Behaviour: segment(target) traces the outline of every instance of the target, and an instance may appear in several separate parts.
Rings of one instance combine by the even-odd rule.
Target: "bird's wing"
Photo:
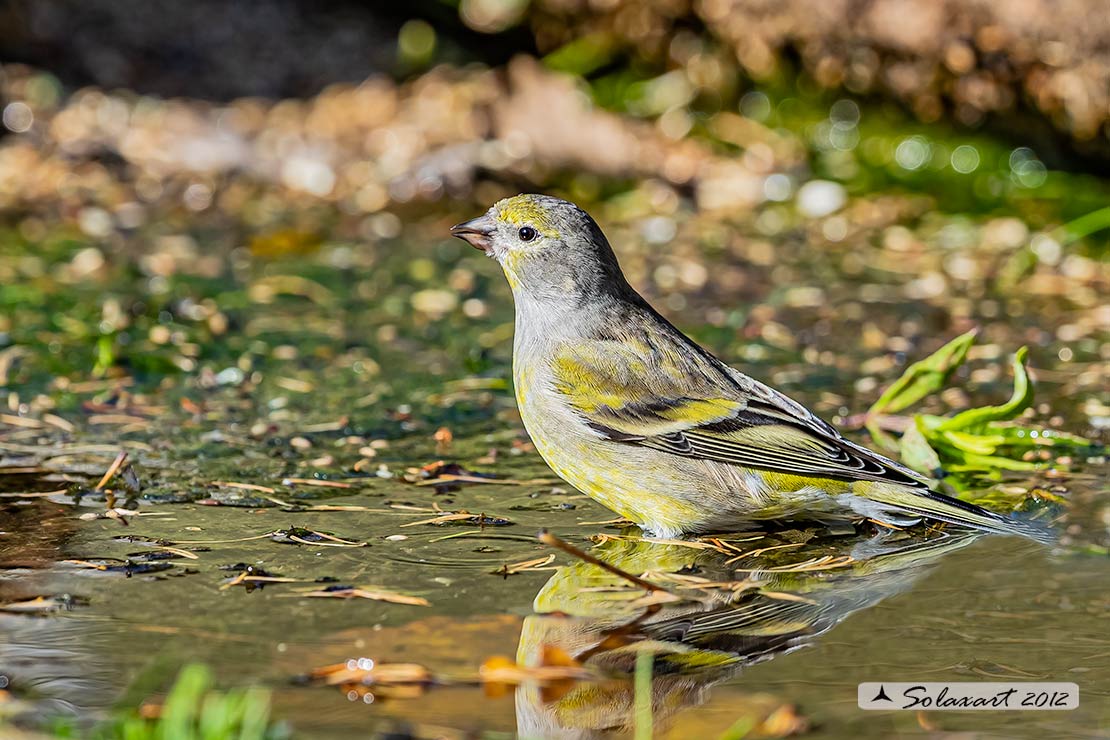
[[[878,481],[925,488],[926,484],[917,473],[849,441],[798,403],[722,364],[693,344],[677,344],[660,337],[631,341],[626,337],[619,340],[592,340],[561,346],[553,361],[554,387],[596,432],[612,440],[645,446],[677,455],[791,475],[850,481]]]

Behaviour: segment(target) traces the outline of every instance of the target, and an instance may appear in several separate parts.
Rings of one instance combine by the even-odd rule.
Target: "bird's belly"
[[[672,472],[627,449],[615,449],[612,443],[597,439],[567,446],[542,442],[536,442],[537,449],[555,472],[573,486],[613,511],[657,533],[675,534],[696,529],[705,517],[704,507],[699,505],[689,482],[675,477]]]
[[[761,474],[738,467],[678,456],[645,447],[606,440],[589,428],[576,414],[558,405],[526,396],[519,398],[522,420],[537,450],[552,470],[571,485],[610,509],[659,536],[678,536],[684,533],[725,529],[745,520],[784,517],[810,507],[810,492],[785,498],[765,496]]]

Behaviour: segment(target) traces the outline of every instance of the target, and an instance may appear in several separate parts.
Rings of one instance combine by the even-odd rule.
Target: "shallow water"
[[[5,673],[37,713],[47,709],[90,717],[123,698],[162,688],[180,664],[200,660],[213,666],[224,684],[260,683],[274,688],[276,713],[310,737],[341,737],[405,723],[419,736],[473,732],[590,738],[629,722],[632,690],[628,682],[587,683],[545,703],[535,686],[523,685],[515,697],[487,698],[477,686],[436,687],[417,699],[352,699],[336,688],[291,686],[289,678],[318,666],[368,655],[380,662],[417,662],[445,675],[467,676],[490,655],[532,656],[545,644],[579,656],[601,640],[602,633],[643,613],[627,602],[644,594],[587,565],[559,556],[566,568],[504,577],[491,573],[503,564],[530,560],[546,551],[527,536],[544,524],[583,547],[608,513],[582,498],[494,485],[468,488],[454,498],[470,511],[511,511],[517,525],[485,530],[430,525],[401,528],[422,515],[397,511],[300,513],[180,504],[152,507],[172,516],[135,518],[127,529],[112,521],[83,522],[60,544],[63,557],[121,557],[146,548],[114,539],[122,535],[169,539],[188,549],[190,541],[234,539],[296,524],[370,542],[369,548],[330,548],[272,543],[269,539],[215,545],[155,576],[84,572],[67,563],[9,572],[6,592],[81,594],[91,604],[47,617],[7,616],[3,619]],[[678,633],[644,631],[665,646],[655,677],[657,728],[674,737],[717,737],[744,716],[761,717],[784,704],[793,705],[817,738],[921,733],[915,714],[862,713],[854,707],[855,684],[875,680],[1073,680],[1081,686],[1081,709],[1070,713],[929,715],[930,726],[1000,737],[1092,737],[1104,731],[1110,686],[1110,645],[1104,628],[1110,582],[1103,557],[1078,555],[1011,538],[940,536],[926,546],[843,535],[728,564],[726,555],[673,545],[613,540],[593,552],[632,573],[686,571],[711,580],[753,577],[755,601],[716,594],[714,604],[671,604],[645,621],[683,624]],[[295,597],[304,584],[273,584],[248,594],[242,587],[218,589],[232,574],[217,568],[241,561],[307,581],[325,576],[426,597],[431,607]],[[590,659],[615,676],[630,675],[629,652],[618,647]],[[853,563],[793,574],[773,571],[791,563],[855,554]],[[784,542],[772,533],[737,544],[744,551]],[[689,616],[716,610],[733,617],[706,626]],[[354,494],[330,502],[379,505],[382,499]],[[577,508],[552,514],[545,504],[570,498]],[[382,539],[403,532],[408,540]]]
[[[70,595],[57,611],[0,615],[0,671],[10,682],[5,718],[40,728],[59,715],[87,725],[164,692],[183,663],[207,662],[225,687],[258,683],[274,690],[274,712],[305,737],[343,737],[405,727],[418,737],[593,736],[627,731],[632,722],[632,648],[647,638],[657,650],[652,692],[656,729],[669,738],[716,737],[762,723],[766,734],[805,729],[813,737],[884,737],[967,730],[979,737],[1096,737],[1110,728],[1106,460],[1075,455],[1049,470],[964,481],[967,494],[1010,510],[1032,495],[1034,506],[1054,506],[1063,541],[1054,549],[1017,539],[916,532],[906,536],[799,528],[733,535],[731,552],[596,537],[635,534],[604,523],[614,515],[554,479],[527,442],[508,385],[511,300],[494,267],[438,231],[365,248],[337,241],[289,258],[207,250],[178,256],[166,280],[137,275],[134,258],[121,256],[88,275],[75,270],[85,245],[64,239],[12,248],[19,280],[7,283],[0,302],[15,318],[4,341],[25,353],[4,356],[9,413],[31,421],[0,426],[0,464],[2,491],[48,495],[0,497],[0,602]],[[983,326],[983,344],[932,411],[1000,400],[1010,392],[1003,361],[1021,342],[1033,344],[1039,423],[1097,437],[1106,355],[1096,330],[1098,278],[1086,257],[1070,265],[1077,284],[1043,279],[1007,294],[992,281],[1002,259],[988,249],[950,248],[936,234],[971,228],[961,218],[936,218],[885,238],[922,241],[894,247],[863,234],[850,246],[813,243],[798,224],[768,257],[758,226],[693,223],[674,247],[636,251],[630,226],[618,227],[614,240],[634,280],[681,325],[731,362],[782,388],[830,418],[860,413],[903,368],[973,322]],[[1076,681],[1082,708],[1068,713],[863,713],[854,706],[855,684],[866,680],[977,680]],[[400,698],[396,689],[359,693],[291,681],[315,668],[362,657],[424,665],[447,682]],[[533,682],[492,697],[474,681],[484,660],[501,654],[526,662],[552,646],[598,670],[598,679],[542,692]],[[745,585],[681,591],[688,599],[652,609],[631,602],[643,593],[535,540],[541,527],[630,571],[673,586],[684,576]],[[120,490],[115,503],[143,515],[89,519],[109,503],[94,485],[122,449],[142,490]],[[338,585],[370,587],[428,600],[429,605],[305,597],[302,593]],[[417,485],[420,467],[440,459],[495,478],[492,483]],[[294,527],[327,532],[361,547],[275,542],[265,534]],[[297,582],[220,588],[242,571],[241,563]],[[946,293],[922,295],[914,280],[953,267]],[[510,521],[406,524],[461,510]],[[196,557],[180,556],[141,564],[157,539]],[[670,280],[701,259],[715,269],[698,284]],[[556,559],[512,576],[498,570],[553,553]],[[133,564],[108,573],[80,565],[108,557]],[[713,228],[745,234],[738,247],[713,236]],[[285,483],[289,477],[344,486]],[[308,512],[320,504],[358,508]]]

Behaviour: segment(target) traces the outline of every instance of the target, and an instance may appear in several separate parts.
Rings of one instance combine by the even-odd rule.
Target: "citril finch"
[[[499,262],[511,286],[516,308],[513,368],[516,398],[525,427],[544,460],[562,479],[655,536],[668,537],[732,529],[745,521],[793,518],[824,520],[863,517],[903,526],[925,517],[997,533],[1018,534],[1047,542],[1049,533],[1034,523],[1015,520],[931,490],[927,478],[848,439],[798,402],[723,363],[671,325],[629,285],[605,236],[592,218],[572,203],[544,195],[520,195],[497,202],[486,214],[451,228],[452,232]]]

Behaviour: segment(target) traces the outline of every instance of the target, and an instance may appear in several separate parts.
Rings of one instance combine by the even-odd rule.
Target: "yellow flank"
[[[770,471],[760,471],[763,482],[767,489],[774,493],[786,493],[798,491],[811,486],[833,495],[850,491],[852,486],[846,482],[832,479],[811,477]]]
[[[550,219],[550,213],[538,204],[534,199],[527,195],[519,195],[500,201],[495,205],[500,219],[517,226],[530,226],[541,234],[550,237],[558,237],[559,233]]]
[[[629,469],[623,462],[593,442],[581,443],[572,449],[555,445],[541,436],[535,436],[533,441],[541,455],[558,475],[582,492],[623,517],[637,523],[650,522],[655,526],[662,526],[674,531],[680,531],[705,517],[705,510],[667,493],[644,488],[643,485],[655,482],[655,478],[645,471]]]

